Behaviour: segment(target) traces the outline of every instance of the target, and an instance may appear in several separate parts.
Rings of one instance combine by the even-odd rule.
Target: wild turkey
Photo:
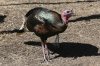
[[[40,7],[35,7],[37,8],[32,9],[25,15],[26,19],[26,22],[23,22],[22,26],[21,26],[20,30],[23,30],[25,25],[29,31],[34,32],[39,38],[40,36],[42,48],[44,57],[44,60],[47,61],[49,60],[49,54],[46,41],[47,39],[48,38],[55,35],[59,35],[59,33],[61,33],[65,31],[68,25],[68,20],[72,15],[72,13],[73,15],[72,10],[66,10],[61,13],[61,15],[58,13],[54,11],[44,8]]]

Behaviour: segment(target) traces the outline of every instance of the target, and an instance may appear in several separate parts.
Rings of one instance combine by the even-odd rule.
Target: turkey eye
[[[68,14],[70,11],[67,11]]]

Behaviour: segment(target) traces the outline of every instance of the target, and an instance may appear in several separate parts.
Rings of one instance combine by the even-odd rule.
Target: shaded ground
[[[64,1],[66,0],[62,0],[62,3],[57,4],[57,2],[56,0],[52,4],[52,0],[51,0],[49,4],[45,4],[48,2],[44,0],[41,4],[37,3],[38,4],[32,4],[33,3],[26,0],[20,2],[19,0],[17,1],[10,1],[6,3],[5,4],[5,0],[1,0],[0,3],[2,3],[0,7],[0,66],[47,66],[45,65],[50,66],[100,66],[100,55],[99,57],[100,49],[100,3],[99,1],[95,2],[75,2],[75,0],[72,0],[72,2],[71,4],[71,0],[67,2],[70,2],[68,3]],[[16,30],[13,29],[18,29],[21,25],[23,20],[23,16],[32,8],[36,7],[38,6],[45,7],[58,12],[59,13],[61,13],[62,10],[67,9],[73,9],[74,12],[76,16],[74,16],[70,19],[68,28],[67,29],[64,33],[60,34],[60,48],[58,48],[53,44],[55,44],[54,42],[55,36],[48,39],[48,47],[51,52],[52,52],[51,57],[51,61],[48,65],[44,63],[41,63],[42,59],[43,59],[41,47],[40,43],[40,39],[37,36],[30,32],[27,32],[20,35],[16,34]],[[18,4],[19,2],[25,4]],[[24,3],[28,2],[28,4],[26,4]],[[31,4],[29,4],[30,2]],[[55,2],[56,4],[54,4]],[[44,2],[46,3],[43,3]]]

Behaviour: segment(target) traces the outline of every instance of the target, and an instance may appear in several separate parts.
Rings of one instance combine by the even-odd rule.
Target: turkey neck
[[[58,23],[57,26],[61,27],[66,26],[68,25],[63,22],[62,23]]]

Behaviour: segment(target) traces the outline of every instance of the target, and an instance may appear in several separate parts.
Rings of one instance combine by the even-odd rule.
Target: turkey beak
[[[76,14],[72,13],[72,16],[76,16]]]
[[[72,11],[74,10],[71,10],[71,14],[72,16],[76,16],[74,12]]]

